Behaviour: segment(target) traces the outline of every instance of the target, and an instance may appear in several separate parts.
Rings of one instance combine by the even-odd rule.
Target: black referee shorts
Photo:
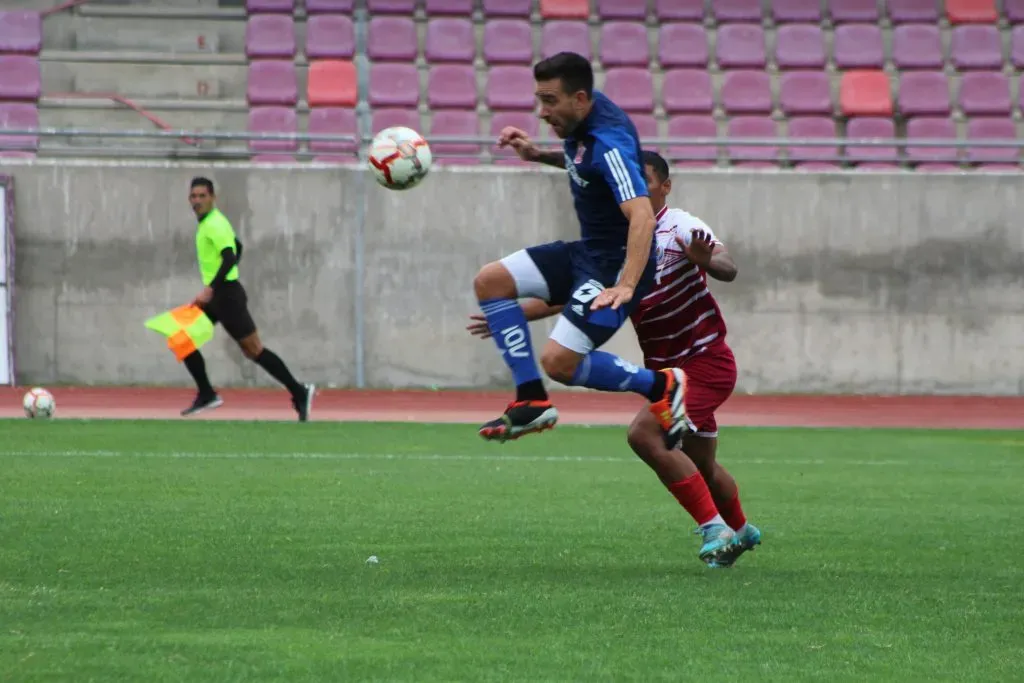
[[[220,323],[227,333],[236,341],[240,341],[256,332],[256,326],[247,307],[247,294],[238,280],[226,282],[216,290],[211,301],[203,307],[204,312],[214,324]]]

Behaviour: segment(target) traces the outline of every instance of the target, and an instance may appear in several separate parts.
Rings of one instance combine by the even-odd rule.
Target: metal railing
[[[39,138],[57,141],[94,139],[99,141],[152,140],[170,143],[162,147],[139,147],[113,143],[91,147],[75,144],[48,146],[43,149],[52,154],[98,155],[111,154],[141,157],[173,157],[245,159],[258,155],[272,156],[279,155],[301,158],[316,156],[350,156],[353,160],[365,157],[366,147],[373,137],[366,135],[226,131],[156,130],[115,130],[46,127],[35,129],[0,129],[0,150],[27,151],[28,145],[13,143],[19,137]],[[1017,158],[1024,145],[1024,139],[997,139],[819,138],[798,138],[659,137],[642,140],[644,144],[662,149],[672,161],[712,161],[724,151],[724,158],[735,161],[755,160],[762,161],[894,161],[892,154],[872,156],[870,150],[895,148],[896,161],[908,161],[908,151],[914,149],[936,149],[950,152],[927,161],[950,162],[968,161],[965,150],[1015,150]],[[455,151],[433,150],[436,157],[464,157],[487,152],[493,157],[508,157],[509,152],[498,152],[493,136],[430,136],[426,137],[432,146],[451,145],[477,146],[477,151]],[[260,149],[251,145],[260,142],[294,142],[294,149]],[[312,143],[330,143],[347,146],[348,150],[314,149]],[[812,156],[799,151],[828,148],[846,151],[831,155],[816,153]],[[758,148],[777,148],[776,154],[752,151]],[[540,140],[541,146],[555,146],[558,141]],[[852,159],[848,151],[852,149],[865,150]],[[1005,163],[1019,163],[1016,159],[1007,159]],[[925,161],[917,157],[914,162]]]

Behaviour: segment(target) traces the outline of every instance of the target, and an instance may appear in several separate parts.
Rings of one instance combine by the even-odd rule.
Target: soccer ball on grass
[[[26,416],[30,418],[39,418],[46,419],[52,417],[55,411],[55,400],[52,394],[45,389],[37,387],[27,392],[23,398],[23,406]]]
[[[432,153],[426,140],[416,131],[406,127],[399,126],[383,129],[373,138],[369,150],[369,164],[377,182],[384,187],[395,190],[405,190],[416,186],[427,176],[432,165]]]

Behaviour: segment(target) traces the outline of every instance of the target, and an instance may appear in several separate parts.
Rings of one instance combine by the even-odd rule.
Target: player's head
[[[550,125],[559,138],[564,138],[571,134],[581,121],[589,113],[592,103],[594,80],[593,70],[590,61],[578,54],[570,52],[562,52],[537,63],[534,68],[534,75],[536,83],[536,94],[540,107],[539,116]]]
[[[191,180],[190,188],[189,201],[197,217],[204,217],[212,210],[215,199],[214,187],[213,183],[210,179],[203,177],[196,177]]]
[[[655,151],[645,150],[642,154],[649,194],[653,210],[657,213],[665,206],[667,197],[671,190],[672,184],[669,173],[669,167],[667,161]]]

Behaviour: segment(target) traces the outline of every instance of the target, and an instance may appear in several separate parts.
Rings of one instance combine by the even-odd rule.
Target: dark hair
[[[593,70],[590,61],[577,53],[569,52],[561,52],[537,63],[534,67],[534,77],[536,81],[548,81],[558,79],[562,82],[563,91],[570,94],[583,90],[588,98],[592,97],[594,84]]]
[[[193,178],[190,185],[190,189],[198,187],[203,187],[207,189],[211,195],[215,195],[213,182],[208,178],[199,176]]]
[[[665,182],[669,177],[669,167],[667,162],[661,155],[656,152],[648,150],[643,150],[642,155],[643,163],[652,167],[659,182]]]

